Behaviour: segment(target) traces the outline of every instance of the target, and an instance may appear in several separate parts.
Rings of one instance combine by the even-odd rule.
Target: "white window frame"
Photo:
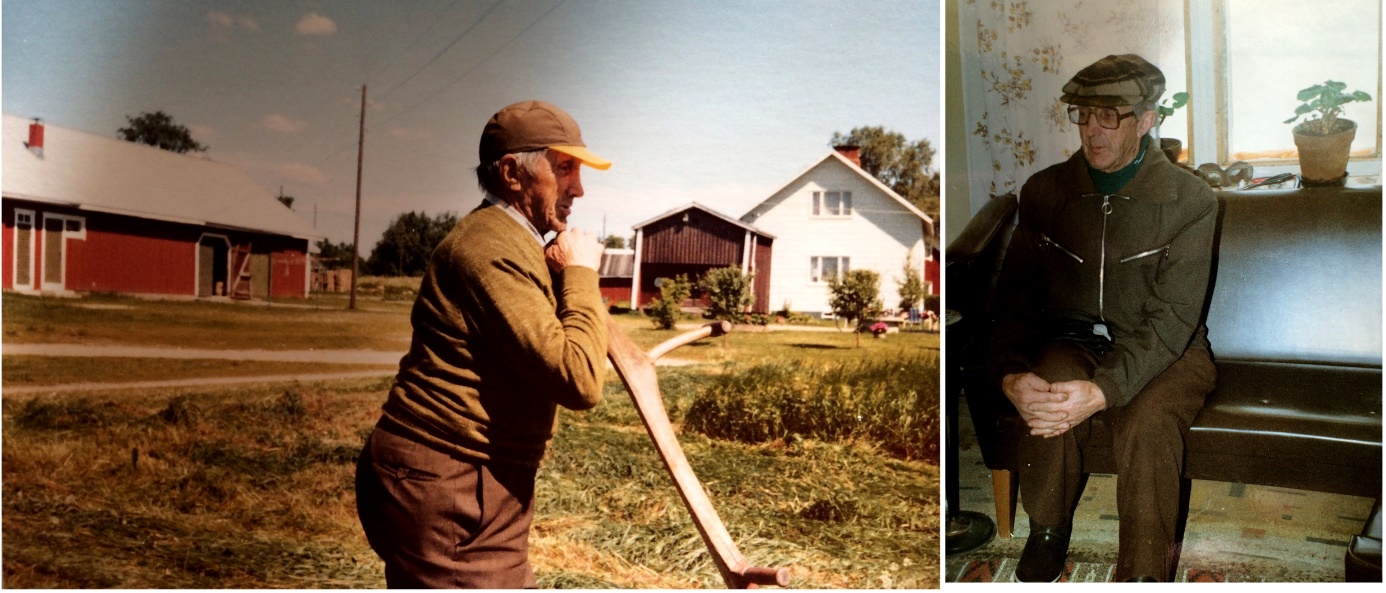
[[[847,219],[852,217],[852,192],[844,190],[821,190],[812,192],[809,214],[811,218],[820,219]],[[826,197],[830,194],[838,194],[838,213],[827,213]]]
[[[34,291],[34,282],[36,273],[35,262],[35,245],[38,241],[40,228],[37,222],[37,211],[30,209],[23,209],[15,208],[14,213],[14,241],[11,247],[12,261],[12,286],[15,291],[30,292]],[[19,227],[21,215],[27,217],[30,232],[29,237],[28,255],[29,259],[28,266],[30,277],[27,282],[21,285],[18,280]]]
[[[1192,97],[1213,97],[1212,101],[1193,100],[1189,104],[1189,163],[1196,164],[1213,162],[1225,166],[1231,163],[1226,110],[1219,107],[1228,105],[1229,96],[1226,84],[1228,69],[1228,53],[1225,41],[1228,30],[1226,0],[1187,0],[1186,37],[1186,53],[1189,92]],[[1376,133],[1377,155],[1349,157],[1348,176],[1381,175],[1382,126],[1379,118]],[[1258,178],[1286,173],[1299,174],[1298,159],[1264,159],[1252,162]],[[1373,102],[1382,101],[1382,82],[1379,74]],[[1379,46],[1381,29],[1377,29]]]
[[[813,285],[825,285],[827,282],[826,277],[822,273],[822,264],[825,259],[833,259],[837,261],[838,275],[840,275],[850,271],[850,256],[810,256],[808,282]]]

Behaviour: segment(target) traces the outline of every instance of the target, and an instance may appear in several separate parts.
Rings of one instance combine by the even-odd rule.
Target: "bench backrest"
[[[1207,314],[1210,341],[1217,360],[1251,360],[1380,367],[1382,359],[1382,196],[1380,187],[1365,189],[1331,188],[1219,193],[1220,208],[1211,297]]]

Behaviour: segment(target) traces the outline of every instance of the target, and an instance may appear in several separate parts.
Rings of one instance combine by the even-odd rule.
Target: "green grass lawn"
[[[354,460],[389,388],[389,378],[246,387],[174,388],[118,393],[5,396],[3,408],[3,584],[7,587],[288,587],[383,587],[382,565],[367,545],[354,513]],[[807,588],[937,588],[939,581],[939,474],[935,464],[893,458],[871,442],[787,438],[749,445],[682,432],[680,441],[742,552],[755,564],[791,566],[793,586]],[[608,376],[605,403],[586,413],[561,413],[560,427],[540,472],[531,556],[541,587],[570,588],[654,588],[721,587],[720,580],[626,393],[614,374]],[[114,298],[47,299],[5,294],[4,342],[61,342],[227,348],[361,348],[404,351],[407,347],[409,302],[366,299],[351,313],[335,295],[314,300],[314,308]],[[708,363],[660,368],[661,389],[675,425],[719,377],[761,362],[802,358],[825,362],[848,362],[900,356],[936,358],[938,335],[910,332],[856,344],[849,332],[742,332],[675,351],[669,357]],[[281,372],[275,363],[74,359],[4,356],[5,383],[144,380],[147,363],[159,378]],[[619,316],[623,328],[646,349],[678,333],[657,331],[641,316]],[[329,372],[331,365],[293,365],[296,370]]]
[[[45,386],[75,383],[117,383],[199,378],[268,376],[289,374],[350,372],[377,369],[388,372],[395,370],[397,365],[325,364],[316,362],[310,366],[297,362],[249,361],[201,359],[169,359],[114,357],[57,357],[4,355],[3,360],[3,387]]]

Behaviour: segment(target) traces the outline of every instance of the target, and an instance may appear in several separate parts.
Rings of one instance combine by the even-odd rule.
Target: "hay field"
[[[354,460],[379,411],[389,381],[348,380],[305,384],[3,397],[3,587],[323,588],[384,586],[383,568],[367,545],[356,520],[353,489]],[[744,555],[757,564],[790,566],[795,588],[935,588],[939,581],[939,478],[937,465],[896,455],[867,436],[833,438],[796,434],[741,443],[682,429],[679,439]],[[586,413],[565,413],[538,478],[537,513],[530,554],[541,586],[557,588],[652,588],[721,587],[721,581],[621,385],[611,376],[603,405]],[[832,352],[830,359],[877,358],[908,350],[906,341],[892,340],[860,350],[850,348],[851,335],[831,333],[803,334],[787,347],[760,342],[750,333],[729,342],[745,356],[727,353],[709,358],[783,360],[782,354]],[[676,425],[712,389],[752,363],[729,362],[660,368],[661,386]],[[110,314],[136,315],[129,309],[74,309],[64,327],[100,327]],[[227,331],[260,331],[275,321],[224,304],[235,323]],[[6,294],[5,329],[50,323],[16,315]],[[164,345],[177,332],[144,327],[133,333]],[[637,331],[638,317],[627,326],[645,346],[672,334]],[[397,332],[398,323],[382,319],[359,324]],[[193,316],[217,315],[214,310],[193,307]],[[366,331],[351,340],[373,343]]]

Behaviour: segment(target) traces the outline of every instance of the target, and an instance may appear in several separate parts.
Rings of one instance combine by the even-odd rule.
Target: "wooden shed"
[[[633,302],[642,307],[657,298],[660,293],[656,283],[658,279],[684,274],[694,282],[710,269],[733,266],[754,274],[753,289],[755,296],[752,312],[768,313],[770,309],[769,294],[770,266],[774,237],[752,226],[697,203],[690,203],[636,225],[635,254],[636,265],[632,282]],[[695,286],[693,298],[696,304],[707,305],[702,294]]]
[[[182,155],[143,145],[6,115],[3,119],[3,238],[3,290],[38,293],[108,292],[204,297],[224,296],[246,298],[307,297],[310,284],[309,245],[322,235],[233,166],[197,156]]]

